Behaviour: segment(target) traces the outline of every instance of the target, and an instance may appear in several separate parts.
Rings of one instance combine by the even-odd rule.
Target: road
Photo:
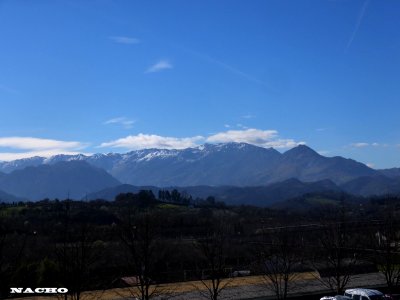
[[[268,290],[265,283],[265,279],[261,276],[248,276],[226,279],[222,284],[226,284],[226,288],[222,291],[220,300],[224,299],[235,300],[243,299],[251,300],[274,299],[272,291]],[[202,281],[191,281],[189,282],[184,282],[164,284],[157,286],[158,291],[163,294],[153,299],[188,300],[192,300],[205,299],[203,295],[208,292]],[[317,279],[318,273],[307,272],[299,274],[294,282],[292,282],[289,288],[289,295],[294,296],[313,294],[329,293],[326,287]],[[133,298],[132,293],[133,289],[125,288],[113,289],[101,291],[84,292],[81,298],[83,300],[105,299],[103,300],[125,300]],[[384,276],[379,273],[369,273],[354,276],[351,281],[348,287],[377,287],[385,285]],[[13,298],[16,300],[55,300],[60,298],[55,297],[35,297]]]

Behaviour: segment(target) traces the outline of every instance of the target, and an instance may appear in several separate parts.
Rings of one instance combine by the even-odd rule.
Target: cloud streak
[[[192,52],[207,61],[219,66],[233,74],[234,74],[243,78],[249,81],[263,86],[271,90],[273,90],[271,86],[265,82],[255,77],[254,76],[240,70],[239,69],[219,60],[213,58],[207,55],[201,54],[196,52]]]
[[[247,115],[242,115],[241,118],[244,119],[252,119],[256,118],[256,116],[251,114],[245,114]]]
[[[86,147],[86,145],[82,143],[74,141],[63,141],[50,139],[46,139],[30,137],[2,137],[0,140],[0,147],[5,148],[10,148],[26,150],[33,150],[56,149],[82,149]]]
[[[28,137],[1,137],[0,140],[0,160],[6,161],[37,156],[47,157],[59,154],[77,154],[82,152],[88,145],[88,144],[75,141],[63,141],[59,140]],[[2,147],[6,151],[1,151]]]
[[[233,66],[224,62],[214,58],[206,54],[198,52],[194,50],[184,47],[180,45],[175,45],[175,47],[177,47],[182,50],[190,54],[199,58],[204,61],[208,62],[212,64],[220,67],[231,73],[249,81],[265,87],[272,91],[276,90],[270,85],[264,81]]]
[[[252,128],[244,130],[230,130],[212,135],[207,138],[206,141],[212,143],[217,143],[240,142],[247,143],[266,148],[272,147],[275,148],[289,148],[297,146],[301,144],[305,144],[305,142],[298,142],[292,139],[281,139],[278,135],[278,131],[274,130],[262,130]]]
[[[328,130],[328,128],[322,128],[324,127],[315,129],[317,132],[322,132]]]
[[[106,148],[130,150],[135,150],[155,148],[160,149],[183,149],[196,147],[206,143],[227,143],[232,142],[253,144],[260,147],[269,148],[291,148],[301,144],[306,144],[304,142],[281,138],[276,130],[264,130],[252,128],[233,130],[222,131],[204,136],[199,135],[190,137],[182,137],[162,136],[154,134],[146,134],[140,133],[136,135],[129,135],[125,137],[101,143],[97,148]],[[0,160],[7,161],[37,156],[48,157],[60,154],[73,155],[80,154],[91,155],[86,150],[91,145],[76,141],[65,141],[53,139],[48,139],[32,137],[0,137]],[[103,124],[124,124],[128,119],[121,117],[108,120]]]
[[[153,148],[164,149],[184,149],[198,146],[203,143],[228,143],[232,142],[253,144],[254,145],[266,148],[270,148],[271,147],[279,149],[284,148],[290,148],[306,143],[301,141],[299,142],[292,139],[284,139],[280,138],[276,130],[262,130],[251,128],[250,129],[236,130],[230,130],[212,134],[207,137],[199,136],[181,138],[173,137],[166,137],[153,134],[145,134],[141,133],[137,135],[132,135],[112,141],[103,143],[98,148],[118,148],[132,150]]]
[[[369,143],[362,142],[358,142],[356,143],[352,143],[351,146],[357,148],[364,148],[369,146]]]
[[[87,152],[83,153],[80,151],[68,151],[64,149],[50,149],[48,150],[37,151],[19,152],[0,152],[0,161],[11,161],[21,159],[36,157],[43,157],[47,158],[53,156],[62,154],[65,155],[74,155],[83,154],[88,155],[92,154]]]
[[[357,148],[375,147],[387,147],[390,145],[386,144],[382,144],[375,142],[371,143],[363,142],[358,142],[350,144],[350,147]]]
[[[198,136],[185,138],[167,137],[151,134],[143,134],[141,133],[137,135],[131,135],[124,138],[119,139],[109,142],[103,143],[98,147],[103,148],[109,147],[112,148],[121,148],[130,150],[147,149],[151,148],[168,149],[183,149],[197,146],[198,142],[204,139],[202,136]]]
[[[173,65],[167,60],[160,60],[160,61],[153,65],[148,68],[145,73],[152,73],[159,72],[165,70],[174,68],[173,67]]]
[[[130,119],[129,119],[125,117],[116,117],[118,118],[113,118],[108,120],[103,123],[105,125],[109,125],[114,124],[123,126],[125,129],[129,129],[133,127],[133,124],[137,121]]]
[[[117,43],[124,44],[132,45],[133,44],[139,44],[140,42],[140,40],[135,38],[124,36],[111,36],[108,38]]]
[[[355,38],[360,27],[365,14],[370,1],[371,0],[365,0],[360,10],[355,26],[351,35],[349,39],[346,47],[346,51],[350,48]]]

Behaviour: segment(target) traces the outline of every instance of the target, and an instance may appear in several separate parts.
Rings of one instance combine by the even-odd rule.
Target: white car
[[[346,296],[352,298],[350,299],[359,300],[380,300],[384,299],[384,294],[377,290],[360,288],[357,288],[353,289],[347,289],[344,294]]]
[[[341,295],[338,295],[334,296],[325,296],[319,299],[322,300],[351,300],[351,298],[346,296]]]

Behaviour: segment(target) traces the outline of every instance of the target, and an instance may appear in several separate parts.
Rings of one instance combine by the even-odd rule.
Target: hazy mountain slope
[[[310,183],[304,183],[295,179],[291,179],[283,182],[271,184],[267,186],[245,187],[221,186],[216,187],[208,186],[174,187],[164,188],[170,190],[176,188],[181,192],[185,192],[195,198],[199,197],[204,199],[210,196],[214,196],[219,201],[223,201],[228,204],[245,204],[263,206],[268,206],[274,203],[302,195],[307,193],[333,191],[337,192],[341,190],[332,182],[328,180]],[[113,200],[119,193],[136,192],[143,189],[147,190],[151,190],[157,195],[160,188],[149,186],[143,186],[141,187],[129,185],[121,185],[116,187],[110,188],[94,193],[88,195],[88,199],[98,199]]]
[[[83,161],[72,161],[68,162],[59,162],[53,165],[42,165],[35,167],[28,167],[24,169],[14,171],[0,179],[0,189],[17,196],[27,198],[33,200],[39,200],[45,198],[60,198],[64,199],[68,197],[76,199],[83,197],[86,193],[90,193],[104,188],[114,186],[120,184],[119,181],[114,178],[105,171],[95,167]]]
[[[364,177],[357,178],[344,184],[340,186],[344,191],[357,195],[368,196],[376,195],[395,194],[400,194],[400,178],[389,178],[385,176],[378,176],[370,177],[366,176]]]
[[[128,184],[124,184],[113,187],[106,188],[96,192],[91,193],[85,196],[89,200],[103,199],[104,200],[113,201],[118,194],[125,193],[137,193],[142,190],[151,190],[156,196],[157,198],[159,188],[154,186],[135,186]]]
[[[308,183],[301,182],[296,179],[290,179],[285,181],[271,184],[267,186],[247,187],[211,187],[208,189],[200,189],[196,187],[189,187],[185,188],[186,192],[193,196],[197,196],[206,197],[206,194],[214,196],[217,200],[226,202],[228,204],[238,205],[239,204],[245,204],[261,206],[269,206],[274,203],[302,195],[307,193],[329,191],[336,191],[340,189],[332,182],[328,181],[323,181]]]
[[[42,160],[42,164],[50,165],[63,161],[85,161],[92,165],[104,169],[121,182],[139,186],[143,185],[166,186],[194,186],[203,185],[218,186],[222,185],[237,186],[260,186],[289,179],[296,178],[304,182],[310,182],[329,179],[338,184],[363,176],[379,176],[381,173],[353,160],[340,157],[323,157],[309,147],[302,145],[289,150],[282,154],[271,148],[267,149],[244,143],[227,143],[225,144],[206,144],[202,146],[180,150],[152,149],[138,150],[123,154],[114,153],[106,154],[96,154],[91,156],[79,155],[59,155]],[[24,166],[29,163],[36,164],[41,163],[39,158],[30,159],[11,162],[2,165],[7,171]]]
[[[400,178],[400,168],[391,168],[389,169],[384,169],[378,170],[382,175],[393,178]]]
[[[22,169],[26,167],[35,166],[37,166],[43,164],[45,160],[45,158],[36,156],[31,158],[21,159],[10,161],[4,162],[6,161],[0,161],[0,171],[2,172],[9,173],[15,170]]]
[[[1,202],[8,203],[17,202],[21,201],[25,201],[27,199],[20,198],[5,192],[1,190],[0,191],[0,204]]]
[[[329,179],[338,184],[348,181],[361,176],[378,176],[379,173],[363,164],[350,159],[346,159],[341,157],[324,157],[305,145],[301,145],[291,149],[283,154],[280,162],[274,170],[274,180],[280,181],[289,178],[296,178],[302,181],[314,181],[326,179]]]
[[[179,150],[142,150],[142,152],[132,152],[126,157],[118,162],[109,172],[123,182],[138,185],[149,185],[164,186],[175,185],[180,186],[203,185],[223,185],[248,186],[265,185],[269,183],[282,181],[291,178],[296,178],[302,181],[315,181],[329,179],[337,183],[342,183],[361,176],[378,176],[379,173],[363,164],[350,159],[339,157],[328,158],[320,155],[310,148],[302,145],[294,148],[282,154],[273,149],[267,149],[246,144],[229,143],[217,145],[206,145],[202,148]]]
[[[205,184],[210,185],[236,185],[240,186],[260,184],[265,184],[260,181],[261,174],[270,169],[277,163],[281,154],[277,151],[273,149],[266,149],[246,144],[231,144],[211,145],[207,144],[200,148],[196,148],[181,150],[147,150],[147,154],[137,159],[126,159],[116,165],[110,172],[117,178],[124,182],[139,185],[145,185],[168,186],[175,185],[180,186],[201,185]]]

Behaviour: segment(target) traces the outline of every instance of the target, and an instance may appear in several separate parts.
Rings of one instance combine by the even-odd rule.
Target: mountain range
[[[0,190],[15,196],[32,200],[40,200],[46,198],[59,198],[64,199],[68,197],[75,199],[83,198],[85,194],[94,192],[104,188],[118,185],[121,183],[104,170],[93,166],[84,161],[63,161],[50,165],[29,166],[23,169],[16,170],[6,175],[0,176]]]
[[[25,201],[28,199],[20,198],[15,196],[0,190],[0,203],[2,202],[7,203],[16,202]]]
[[[326,157],[319,154],[308,146],[300,145],[283,153],[271,148],[264,148],[244,143],[226,143],[224,144],[206,144],[198,147],[179,150],[153,149],[137,150],[122,154],[117,153],[86,155],[59,155],[48,158],[36,157],[0,163],[0,190],[15,196],[36,200],[43,198],[66,198],[69,194],[70,198],[81,198],[105,189],[118,187],[122,184],[138,187],[148,186],[159,187],[184,187],[188,193],[192,192],[194,196],[214,195],[220,199],[234,203],[249,202],[249,195],[253,195],[253,205],[261,201],[274,202],[269,197],[280,200],[298,196],[302,193],[331,190],[336,191],[340,190],[359,195],[369,195],[387,193],[400,193],[400,169],[375,170],[357,161],[340,157]]]
[[[243,204],[259,206],[269,206],[275,203],[310,193],[341,192],[341,189],[330,180],[326,180],[315,182],[305,183],[295,179],[289,179],[282,182],[272,184],[265,186],[250,186],[246,187],[230,186],[200,186],[178,187],[168,187],[162,188],[170,191],[176,189],[181,193],[191,195],[194,199],[198,198],[205,199],[211,195],[218,201],[222,201],[230,205],[239,205]],[[156,196],[161,188],[153,186],[134,186],[127,184],[123,185],[107,188],[92,194],[87,194],[87,199],[92,200],[100,199],[113,200],[118,194],[130,192],[136,193],[142,190],[151,190]]]

